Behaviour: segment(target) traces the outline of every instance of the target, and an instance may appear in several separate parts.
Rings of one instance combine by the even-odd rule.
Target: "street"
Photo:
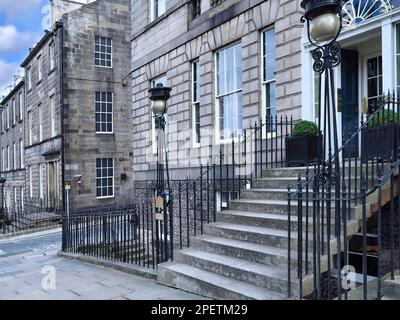
[[[13,300],[110,300],[188,300],[205,298],[179,290],[160,285],[154,281],[127,274],[114,270],[56,256],[61,247],[61,230],[56,230],[39,234],[26,235],[0,241],[0,299]]]

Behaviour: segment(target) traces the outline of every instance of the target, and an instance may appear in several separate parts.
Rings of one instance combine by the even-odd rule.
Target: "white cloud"
[[[22,32],[18,31],[14,25],[8,25],[6,26],[0,26],[0,55],[3,55],[17,53],[26,48],[34,44],[38,37],[37,35],[31,32]]]
[[[2,96],[6,95],[10,90],[7,86],[14,84],[14,75],[20,72],[20,67],[18,63],[8,63],[0,59],[0,101],[2,97]]]
[[[38,6],[41,5],[41,0],[0,0],[0,12],[6,16],[8,18],[13,18],[18,16],[22,13],[31,10],[35,8],[37,9]]]

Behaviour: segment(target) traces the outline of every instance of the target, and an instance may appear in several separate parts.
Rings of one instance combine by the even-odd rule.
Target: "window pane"
[[[242,125],[242,96],[241,92],[232,94],[219,98],[220,126],[220,139],[227,139],[233,137],[235,137],[241,133]]]
[[[367,71],[368,77],[373,77],[378,75],[377,64],[377,59],[375,58],[371,58],[373,59],[369,59],[367,63]]]
[[[234,91],[241,89],[242,83],[242,63],[241,44],[237,44],[227,48],[217,53],[217,95],[222,95]]]

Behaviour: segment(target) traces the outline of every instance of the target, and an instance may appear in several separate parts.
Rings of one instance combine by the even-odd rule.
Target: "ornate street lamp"
[[[307,32],[309,41],[315,48],[312,54],[314,61],[313,67],[314,71],[320,75],[319,80],[319,93],[318,114],[319,114],[318,123],[319,131],[321,135],[321,107],[323,98],[323,136],[318,139],[323,139],[322,147],[318,169],[318,174],[319,180],[323,188],[321,192],[326,192],[327,196],[327,221],[330,221],[331,195],[331,186],[335,185],[335,197],[339,199],[341,183],[340,176],[338,136],[336,115],[335,92],[335,86],[333,69],[341,63],[340,52],[340,46],[337,40],[342,28],[342,16],[341,18],[342,5],[340,0],[303,0],[300,6],[306,10],[300,21],[307,24]],[[340,244],[340,208],[341,204],[338,199],[335,203],[335,233],[338,240],[337,246],[337,263],[339,271],[341,267]],[[320,262],[314,262],[316,293],[318,300],[321,296]],[[330,290],[330,245],[327,246],[328,266],[328,293]],[[319,259],[321,251],[321,244],[319,236],[319,231],[317,231],[316,248],[317,259]],[[316,212],[317,228],[320,231],[320,223],[319,212]],[[340,270],[338,273],[338,288],[342,287],[341,286]],[[321,92],[322,88],[322,78],[324,82],[324,93]],[[330,236],[330,223],[328,223],[328,233]],[[339,293],[339,300],[341,296]]]
[[[165,190],[165,176],[164,171],[166,172],[168,193],[171,194],[168,165],[168,160],[165,141],[165,128],[166,124],[165,115],[167,114],[168,108],[167,102],[170,97],[171,88],[162,86],[159,82],[155,87],[148,90],[150,96],[152,113],[154,113],[157,144],[157,191],[155,204],[156,210],[156,219],[163,222],[161,227],[161,222],[156,222],[156,251],[157,263],[166,261],[168,257],[168,243],[167,239],[168,229],[168,215],[170,218],[170,236],[171,240],[170,253],[172,256],[173,244],[172,237],[173,235],[172,230],[173,226],[172,217],[172,206],[169,198],[167,204],[167,196]],[[160,239],[160,231],[163,229],[164,236]],[[160,246],[160,240],[163,240],[163,246]],[[169,209],[169,216],[167,213],[167,209]],[[165,162],[165,170],[164,169],[164,160]]]

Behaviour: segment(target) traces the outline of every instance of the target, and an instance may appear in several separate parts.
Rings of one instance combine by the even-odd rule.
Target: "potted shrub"
[[[380,158],[385,161],[389,161],[394,154],[395,150],[397,150],[400,130],[399,129],[399,114],[393,111],[387,109],[385,110],[381,110],[374,114],[374,118],[369,122],[368,126],[361,130],[361,158],[363,162],[367,161],[374,158]]]
[[[317,161],[322,153],[322,136],[319,132],[318,127],[314,122],[302,120],[296,124],[293,128],[292,132],[292,136],[286,138],[286,156],[287,166],[303,166]]]

